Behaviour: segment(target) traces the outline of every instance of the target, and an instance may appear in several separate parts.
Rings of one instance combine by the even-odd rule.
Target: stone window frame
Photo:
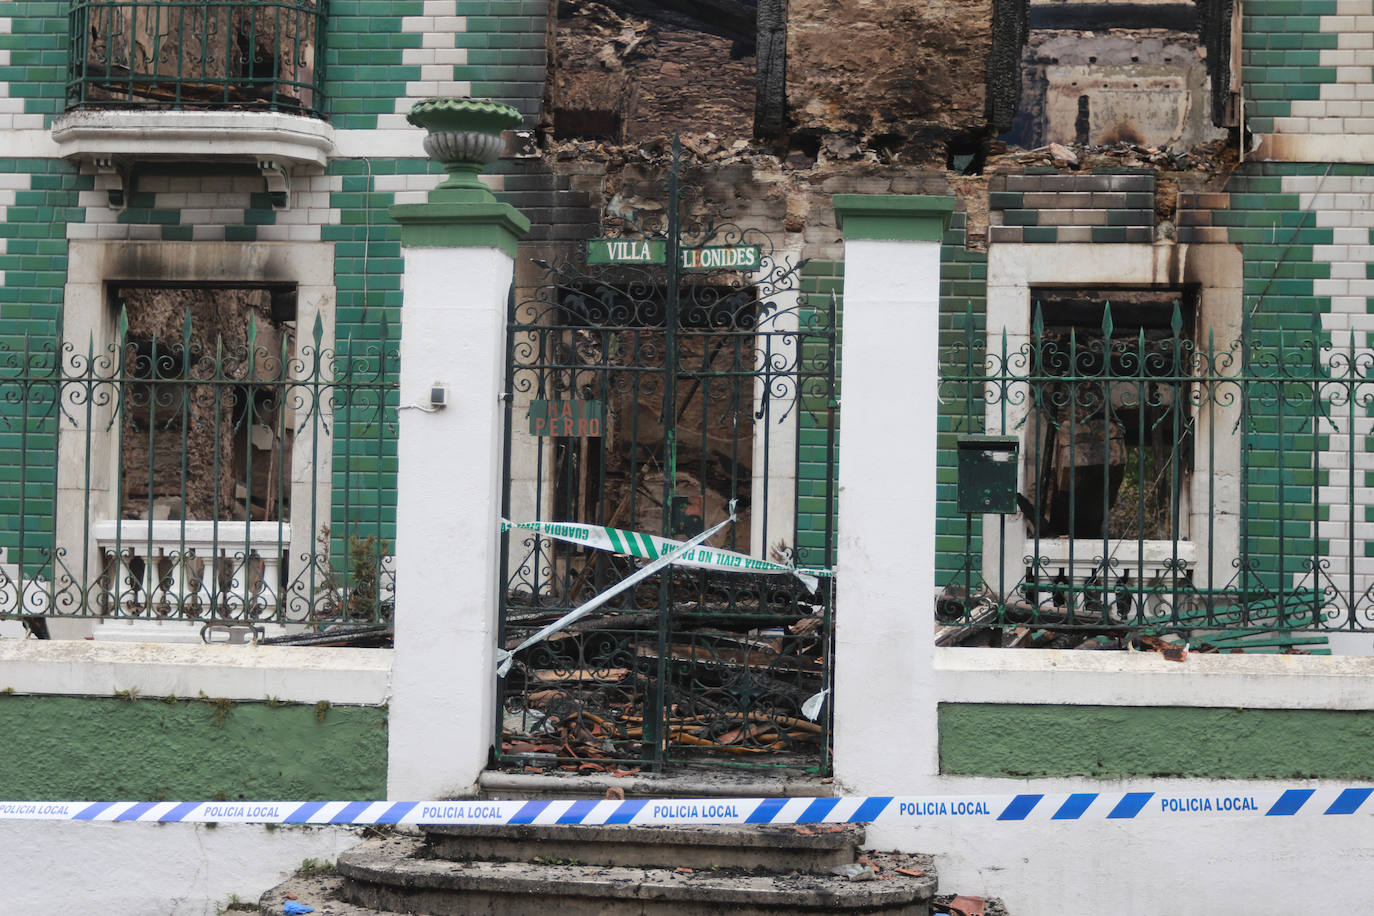
[[[999,342],[1005,330],[1009,353],[1030,344],[1033,309],[1032,289],[1046,287],[1197,289],[1196,327],[1214,329],[1216,341],[1240,340],[1243,311],[1243,256],[1239,246],[1220,244],[1182,244],[1000,243],[989,246],[986,317],[986,340]],[[1241,439],[1229,433],[1239,418],[1240,404],[1238,400],[1197,416],[1196,442],[1206,442],[1216,424],[1216,467],[1209,467],[1209,449],[1195,447],[1188,485],[1193,495],[1182,541],[1192,543],[1194,582],[1201,588],[1208,582],[1208,566],[1213,587],[1221,588],[1232,579],[1239,548]],[[1006,524],[1004,544],[999,525],[983,524],[982,572],[988,583],[1017,583],[1025,576],[1024,559],[1031,541],[1022,525]],[[989,399],[985,415],[988,433],[1003,434],[1002,403]],[[1017,431],[1021,414],[1014,408],[1009,411],[1004,430],[1022,438],[1024,454],[1026,431]],[[1018,469],[1018,492],[1027,492],[1025,462]],[[1216,487],[1210,513],[1205,491],[1210,482]],[[1191,533],[1206,531],[1213,531],[1211,544]]]
[[[333,244],[326,242],[126,241],[70,240],[68,252],[68,274],[63,297],[64,365],[83,358],[93,340],[98,357],[116,339],[118,316],[111,304],[110,289],[130,285],[247,287],[252,285],[296,288],[296,354],[313,342],[312,330],[318,316],[323,330],[322,347],[331,348],[335,339],[336,297]],[[97,408],[88,428],[84,412],[74,416],[75,423],[63,422],[59,430],[56,515],[59,549],[65,549],[69,571],[89,582],[101,566],[93,544],[82,554],[82,525],[71,524],[89,514],[86,523],[117,518],[118,431]],[[324,433],[314,451],[298,449],[292,453],[291,506],[314,506],[317,518],[330,518],[332,476],[316,469],[332,467],[332,434]],[[314,549],[315,532],[302,525],[291,526],[290,556],[308,556]],[[81,638],[90,634],[90,620],[74,620],[61,622],[56,638]],[[85,460],[89,435],[89,455],[106,457],[106,461],[90,461],[89,504]]]

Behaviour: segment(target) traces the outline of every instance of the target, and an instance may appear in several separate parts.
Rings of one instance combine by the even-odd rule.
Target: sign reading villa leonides
[[[666,264],[666,245],[663,239],[636,239],[602,238],[587,240],[587,264],[592,265],[623,264]],[[713,246],[679,249],[677,266],[683,271],[720,269],[752,271],[758,269],[761,263],[761,250],[757,245]]]

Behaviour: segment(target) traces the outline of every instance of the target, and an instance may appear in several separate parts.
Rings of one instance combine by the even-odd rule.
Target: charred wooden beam
[[[786,40],[787,0],[759,0],[757,15],[755,130],[755,136],[759,138],[774,138],[783,132],[786,107]]]
[[[993,0],[993,36],[987,62],[986,115],[995,133],[1003,133],[1010,129],[1019,106],[1022,87],[1021,56],[1029,34],[1029,0]]]
[[[669,647],[669,657],[675,662],[680,662],[702,667],[741,669],[750,669],[756,677],[757,672],[790,673],[823,677],[826,669],[821,661],[798,656],[788,656],[769,651],[760,651],[744,645],[733,647],[676,644]],[[637,657],[656,660],[661,656],[658,647],[650,645],[636,646]]]
[[[301,108],[299,98],[278,92],[275,84],[197,82],[189,81],[158,83],[151,78],[140,74],[132,74],[126,67],[104,67],[97,64],[86,64],[85,79],[93,87],[111,93],[114,98],[129,96],[161,102],[222,103],[228,102],[248,104],[271,101],[285,108]]]
[[[1238,124],[1238,102],[1233,96],[1231,81],[1233,73],[1233,42],[1240,40],[1232,32],[1237,28],[1235,0],[1195,0],[1197,6],[1198,32],[1207,51],[1206,64],[1211,86],[1212,123],[1219,127]]]

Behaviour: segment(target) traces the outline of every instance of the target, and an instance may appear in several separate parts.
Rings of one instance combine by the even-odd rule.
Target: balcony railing
[[[72,0],[70,15],[70,56],[67,109],[126,108],[165,110],[226,110],[273,111],[324,118],[323,49],[326,0]]]
[[[179,520],[107,520],[92,524],[92,531],[103,561],[102,592],[97,599],[104,608],[129,616],[168,617],[175,608],[187,616],[250,621],[272,616],[283,603],[283,560],[287,559],[291,537],[290,526],[283,522],[202,522]]]

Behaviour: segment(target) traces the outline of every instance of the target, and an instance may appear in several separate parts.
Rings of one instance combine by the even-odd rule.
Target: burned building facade
[[[9,567],[90,578],[102,569],[94,531],[123,538],[123,523],[184,520],[279,523],[307,597],[336,581],[317,554],[394,536],[394,405],[386,400],[400,315],[400,237],[385,208],[422,199],[439,178],[403,117],[418,98],[461,94],[513,102],[526,119],[491,172],[491,187],[534,224],[519,253],[515,295],[534,342],[540,304],[557,309],[557,388],[528,402],[580,398],[599,385],[604,436],[517,436],[510,449],[511,511],[671,534],[715,523],[734,500],[744,511],[729,548],[828,566],[835,461],[825,431],[844,421],[837,391],[811,398],[784,440],[759,435],[768,399],[756,376],[770,308],[741,271],[679,276],[684,335],[669,346],[641,305],[597,299],[591,281],[548,289],[542,266],[588,251],[588,239],[646,237],[673,220],[737,226],[739,244],[795,266],[785,290],[802,323],[838,289],[845,259],[831,204],[834,194],[936,194],[958,201],[943,244],[940,575],[955,616],[1016,602],[1053,618],[1158,616],[1183,585],[1213,615],[1263,595],[1286,618],[1362,621],[1369,574],[1360,512],[1364,332],[1369,81],[1374,12],[1351,0],[1325,0],[1291,17],[1280,2],[953,0],[918,5],[770,0],[396,2],[384,16],[365,3],[297,0],[270,17],[254,2],[230,3],[212,15],[183,4],[80,0],[69,4],[13,3],[0,18],[4,296],[0,320],[12,385],[34,382],[34,352],[128,363],[111,392],[117,403],[150,402],[119,421],[51,405],[28,415],[7,395],[2,494],[14,523],[0,531]],[[960,510],[960,441],[987,435],[1015,441],[1015,511]],[[644,366],[662,365],[670,354],[690,371],[671,385],[603,371],[633,351]],[[636,313],[633,333],[600,334],[596,309]],[[312,373],[324,363],[373,389],[345,391]],[[683,196],[666,200],[674,136]],[[1308,374],[1278,385],[1265,373],[1291,362]],[[684,444],[671,467],[658,457],[664,437]],[[531,404],[517,400],[511,426],[523,428]]]
[[[883,844],[936,855],[942,888],[1004,894],[1012,912],[1167,912],[1182,888],[1213,911],[1298,911],[1317,898],[1360,910],[1368,831],[1354,818],[1370,777],[1366,659],[1262,658],[1257,653],[1370,654],[1374,612],[1368,453],[1374,245],[1374,0],[932,0],[916,3],[797,0],[12,0],[0,16],[0,637],[46,630],[52,642],[4,640],[15,798],[111,799],[138,798],[130,817],[178,817],[164,796],[298,798],[318,820],[400,809],[363,801],[547,792],[551,773],[577,778],[578,813],[607,792],[656,793],[685,764],[756,768],[726,791],[758,803],[750,819],[883,819]],[[502,238],[415,245],[413,217],[446,178],[406,113],[477,108],[510,128],[481,180],[507,205]],[[244,631],[334,645],[343,625],[369,624],[379,651],[92,645],[69,638],[196,641]],[[946,820],[896,810],[895,793],[975,799]],[[1105,850],[1140,850],[1149,867],[1099,868]],[[401,324],[418,330],[428,358],[400,360]],[[689,559],[631,581],[695,537]],[[892,239],[886,205],[922,236]],[[418,104],[449,96],[502,100],[498,105]],[[147,888],[193,890],[182,871]],[[1003,651],[991,647],[1159,651]]]
[[[1322,232],[1314,173],[1334,195],[1358,184],[1362,43],[1360,20],[1345,8],[1300,27],[1256,3],[947,3],[908,8],[758,4],[751,43],[744,3],[726,28],[714,7],[562,4],[550,24],[553,48],[541,122],[552,187],[511,175],[508,193],[516,205],[547,201],[551,218],[545,255],[580,243],[574,221],[597,216],[581,237],[661,214],[661,202],[638,192],[678,132],[703,192],[698,208],[770,234],[800,259],[804,302],[837,287],[844,260],[829,201],[841,193],[944,194],[959,200],[944,246],[942,386],[948,477],[941,477],[941,616],[964,628],[976,618],[1002,621],[1026,640],[1035,624],[1070,625],[1071,638],[1052,627],[1043,644],[1116,644],[1122,622],[1220,629],[1239,621],[1263,632],[1308,626],[1335,630],[1315,651],[1348,646],[1364,620],[1368,581],[1357,525],[1342,505],[1356,490],[1358,457],[1333,411],[1360,398],[1359,341],[1325,303],[1326,292],[1353,289],[1359,268],[1321,263],[1358,234]],[[961,509],[960,447],[988,434],[1014,440],[1015,485],[1006,507],[992,514]],[[803,497],[795,502],[796,550],[822,549],[827,502]],[[824,439],[803,430],[796,471],[802,493],[831,473]],[[1309,368],[1304,378],[1276,385],[1272,368],[1298,361]],[[698,489],[719,507],[732,495],[732,484],[717,480]],[[1299,263],[1310,241],[1318,261]],[[1317,130],[1357,141],[1318,140]]]

